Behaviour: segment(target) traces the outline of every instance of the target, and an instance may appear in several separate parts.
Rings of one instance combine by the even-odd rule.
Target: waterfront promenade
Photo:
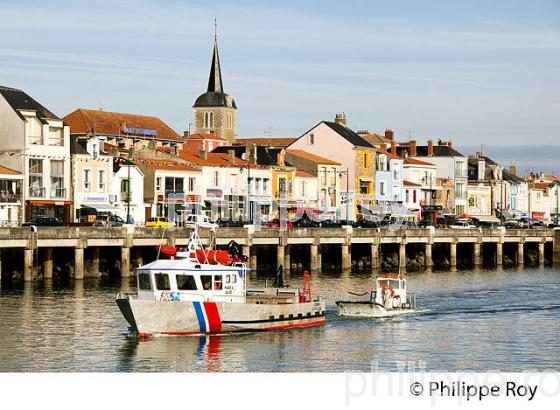
[[[203,228],[199,232],[203,243],[222,248],[232,240],[239,244],[252,270],[268,269],[273,271],[282,264],[284,270],[305,269],[313,271],[325,269],[348,269],[355,268],[376,270],[407,269],[421,269],[436,266],[453,269],[458,266],[503,265],[518,265],[554,263],[560,262],[560,230],[546,229],[507,230],[503,229],[477,229],[467,230],[445,229],[368,229],[336,228],[256,229],[249,228],[220,228],[214,232]],[[187,244],[190,228],[165,229],[137,227],[110,228],[76,227],[54,228],[42,227],[36,230],[22,227],[0,229],[0,270],[3,276],[27,281],[52,277],[55,264],[60,263],[61,255],[66,266],[70,266],[70,276],[79,279],[89,276],[101,276],[100,259],[113,258],[117,273],[124,277],[132,275],[135,267],[156,257],[158,244],[181,245]]]

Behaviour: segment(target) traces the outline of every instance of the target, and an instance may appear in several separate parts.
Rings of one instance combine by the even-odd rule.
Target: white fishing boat
[[[312,298],[309,274],[305,272],[303,289],[283,287],[281,271],[277,278],[277,287],[246,289],[248,269],[239,254],[203,249],[195,228],[186,248],[173,251],[166,247],[165,253],[170,259],[158,259],[137,269],[136,273],[138,289],[135,294],[117,294],[116,304],[134,332],[140,336],[221,334],[235,332],[276,330],[317,325],[325,323],[325,302],[319,298]]]
[[[400,275],[382,275],[376,278],[376,290],[369,292],[358,293],[352,292],[348,292],[351,297],[347,300],[335,302],[340,316],[380,318],[389,317],[416,312],[416,298],[415,294],[407,294],[407,280]]]

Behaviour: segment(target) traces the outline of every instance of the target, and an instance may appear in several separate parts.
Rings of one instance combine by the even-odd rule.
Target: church
[[[224,92],[218,49],[217,38],[215,35],[212,63],[206,92],[198,97],[193,105],[194,113],[194,132],[197,134],[212,134],[224,138],[230,145],[234,143],[236,138],[236,113],[237,107],[233,98]]]

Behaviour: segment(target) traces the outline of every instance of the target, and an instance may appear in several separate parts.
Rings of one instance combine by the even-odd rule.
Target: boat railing
[[[409,305],[411,309],[416,309],[416,293],[407,293],[406,300],[406,304],[408,307]]]

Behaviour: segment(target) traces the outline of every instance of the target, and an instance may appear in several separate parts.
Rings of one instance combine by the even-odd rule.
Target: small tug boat
[[[309,274],[305,271],[303,290],[283,287],[281,271],[277,274],[276,287],[246,289],[247,274],[251,271],[245,264],[237,246],[231,243],[227,251],[215,251],[204,249],[194,228],[186,248],[174,250],[163,246],[158,253],[167,259],[158,259],[137,269],[136,274],[138,289],[136,294],[118,294],[116,302],[121,312],[135,333],[141,337],[165,335],[196,335],[273,330],[319,325],[325,323],[325,302],[319,298],[312,298]]]
[[[358,293],[349,292],[349,294],[355,297],[354,300],[336,301],[340,316],[380,318],[389,317],[416,312],[416,294],[407,294],[407,280],[400,275],[382,275],[376,278],[376,289],[370,292]],[[362,297],[367,297],[366,301]],[[363,299],[356,299],[361,297]]]

